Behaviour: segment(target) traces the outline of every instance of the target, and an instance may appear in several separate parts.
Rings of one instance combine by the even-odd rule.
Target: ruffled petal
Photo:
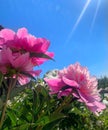
[[[64,82],[66,84],[73,87],[78,88],[79,86],[79,84],[74,80],[70,80],[64,76],[63,75],[62,79]]]
[[[15,35],[15,32],[10,29],[2,29],[0,32],[0,38],[2,38],[6,41],[9,40],[13,40]],[[1,43],[3,42],[1,41],[0,39]]]
[[[18,38],[23,38],[27,36],[28,34],[28,32],[26,28],[20,28],[19,30],[18,28],[17,34]]]
[[[58,78],[59,79],[50,79],[44,78],[44,79],[47,83],[51,91],[56,91],[56,92],[60,91],[61,88],[66,85],[62,80]]]

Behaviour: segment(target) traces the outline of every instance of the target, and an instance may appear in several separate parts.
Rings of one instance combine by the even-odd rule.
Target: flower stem
[[[69,104],[71,100],[71,96],[67,96],[69,97],[66,97],[60,105],[54,112],[54,113],[58,113],[62,111],[64,107],[68,105]]]
[[[1,118],[0,123],[0,130],[2,127],[5,116],[6,108],[7,108],[7,104],[10,94],[10,93],[12,89],[16,84],[17,80],[17,76],[14,81],[13,83],[13,79],[11,79],[8,89],[8,90],[5,103],[3,109]]]
[[[36,130],[42,130],[43,126],[37,126]]]

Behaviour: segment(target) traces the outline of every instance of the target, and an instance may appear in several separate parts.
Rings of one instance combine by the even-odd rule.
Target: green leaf
[[[33,125],[29,123],[24,123],[26,124],[22,124],[13,128],[12,130],[28,130],[29,127]]]
[[[46,88],[42,86],[41,87],[41,92],[44,97],[48,97],[49,99],[49,94]]]
[[[35,90],[33,90],[33,105],[34,117],[36,113],[37,115],[38,111],[38,110],[40,103],[39,95],[37,91]]]
[[[61,113],[56,113],[58,114],[53,114],[49,116],[43,116],[41,119],[41,116],[39,120],[37,120],[36,125],[42,125],[43,126],[56,120],[61,119],[65,117],[65,115]]]
[[[56,120],[52,122],[45,125],[42,129],[43,130],[52,130],[61,120],[62,119],[57,119],[59,120]]]
[[[12,125],[13,127],[16,123],[17,122],[17,118],[13,110],[8,108],[7,110],[7,114],[9,117],[12,123]]]
[[[33,112],[33,116],[36,121],[37,118],[37,114],[38,116],[40,112],[41,113],[43,108],[44,108],[45,99],[43,95],[41,94],[43,93],[39,93],[41,92],[37,89],[38,87],[37,88],[33,90],[33,107],[32,108]]]
[[[26,85],[22,86],[14,87],[11,91],[10,95],[10,99],[11,99],[16,96],[21,92],[24,90],[26,90],[24,89],[28,86]]]
[[[54,59],[47,55],[43,53],[32,53],[34,52],[30,53],[31,58],[32,57],[43,58],[49,59],[54,61]]]
[[[33,77],[30,73],[24,72],[19,72],[22,74],[34,80],[36,80],[34,76]]]
[[[9,130],[7,126],[6,128],[2,129],[5,130]]]

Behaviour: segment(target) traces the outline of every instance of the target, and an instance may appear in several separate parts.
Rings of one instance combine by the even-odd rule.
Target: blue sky
[[[49,70],[55,69],[61,69],[67,66],[76,62],[80,62],[82,66],[87,66],[89,69],[92,75],[100,76],[103,75],[108,75],[108,59],[108,46],[106,41],[105,32],[105,12],[104,7],[105,2],[101,1],[101,2],[97,15],[93,28],[92,27],[91,28],[94,15],[95,15],[96,7],[98,0],[91,0],[90,4],[89,4],[87,9],[78,25],[72,34],[71,36],[71,33],[78,18],[87,0],[1,0],[0,3],[0,24],[4,26],[5,27],[10,28],[16,31],[17,31],[18,28],[25,27],[29,30],[30,33],[38,37],[44,37],[50,40],[51,44],[49,50],[55,53],[55,62],[51,61],[46,62],[41,66],[40,67],[43,71],[42,75],[43,74]]]

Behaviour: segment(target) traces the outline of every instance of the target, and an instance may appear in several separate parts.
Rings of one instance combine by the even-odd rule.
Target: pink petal
[[[17,58],[15,59],[17,60],[13,60],[15,61],[11,64],[16,68],[20,68],[19,69],[24,71],[28,71],[32,70],[33,66],[31,63],[30,59],[29,58],[29,53],[26,53],[21,55]]]
[[[38,38],[30,37],[29,35],[28,40],[29,38],[28,45],[29,43],[32,48],[33,46],[32,50],[33,52],[40,53],[45,53],[47,50],[50,44],[49,41],[44,38]]]
[[[106,108],[106,105],[101,102],[95,101],[94,105],[95,103],[96,107],[97,105],[100,111],[101,110]]]
[[[30,82],[30,78],[26,77],[28,76],[23,75],[19,75],[18,80],[20,84],[20,85],[24,85]]]
[[[43,70],[34,70],[29,72],[31,75],[35,77],[35,76],[39,76],[42,71]]]
[[[45,52],[45,54],[49,56],[51,58],[55,57],[54,56],[54,53],[52,52]]]
[[[1,49],[4,42],[5,44],[5,39],[0,37],[0,47]]]
[[[59,79],[50,79],[44,78],[44,79],[52,91],[57,91],[55,92],[60,91],[61,88],[67,84],[64,84],[62,80],[58,78]]]
[[[31,78],[30,78],[25,75],[21,74],[18,76],[18,80],[21,85],[22,85],[26,84],[30,82]],[[35,71],[26,72],[28,73],[35,77],[35,76],[39,76],[39,75],[41,72],[41,70],[33,70]]]
[[[13,40],[15,35],[15,32],[9,29],[2,29],[0,32],[0,37],[5,39],[5,41],[9,40]]]
[[[58,97],[59,98],[61,98],[63,96],[69,96],[72,91],[72,89],[66,89],[66,90],[59,92]]]
[[[104,109],[106,108],[105,104],[101,103],[102,102],[94,101],[96,102],[92,104],[91,102],[91,104],[89,103],[86,104],[89,109],[94,113],[95,113],[97,116],[99,111],[100,112]]]
[[[33,65],[40,65],[46,61],[50,59],[47,58],[32,58],[32,61]],[[54,54],[55,53],[49,52],[44,53],[46,54],[52,58],[53,58]]]
[[[23,38],[27,36],[28,34],[28,32],[26,28],[21,28],[17,31],[17,35],[19,38]]]
[[[0,64],[0,72],[3,72],[1,73],[6,74],[7,70],[6,66],[1,66]]]
[[[87,93],[82,93],[79,89],[78,92],[82,101],[86,103],[89,102],[94,102],[95,101],[93,97],[90,95],[88,94],[87,96]]]
[[[47,39],[43,38],[38,38],[41,40],[39,41],[43,43],[41,50],[42,52],[46,52],[48,50],[50,43]]]
[[[1,53],[2,57],[2,64],[7,64],[5,63],[9,64],[13,62],[13,59],[12,52],[9,48],[5,48],[5,46],[4,46]]]
[[[79,86],[79,84],[74,80],[70,80],[68,79],[64,76],[63,75],[62,79],[64,82],[66,84],[73,87],[78,88]]]

